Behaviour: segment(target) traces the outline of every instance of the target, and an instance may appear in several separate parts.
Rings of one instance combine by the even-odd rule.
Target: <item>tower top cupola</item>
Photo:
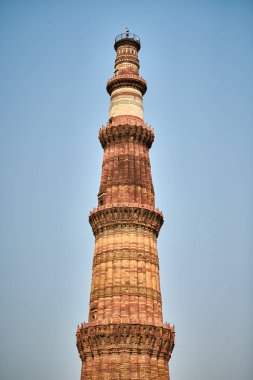
[[[125,33],[120,34],[116,36],[115,41],[114,47],[117,52],[118,47],[124,45],[129,45],[129,43],[132,45],[139,51],[141,47],[141,44],[140,39],[136,34],[130,33],[128,28],[127,27]]]

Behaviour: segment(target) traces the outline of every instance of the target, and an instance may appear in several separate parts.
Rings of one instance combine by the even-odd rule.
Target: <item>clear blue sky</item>
[[[252,146],[253,142],[253,74],[253,1],[168,1],[45,1],[2,1],[0,5],[0,126],[1,210],[0,219],[1,285],[0,342],[0,380],[79,380],[81,364],[75,345],[75,325],[87,319],[94,240],[88,221],[89,210],[96,206],[103,153],[97,138],[99,127],[108,120],[109,98],[105,89],[106,80],[112,75],[115,56],[113,47],[114,37],[127,27],[141,38],[141,75],[148,81],[148,91],[144,98],[145,120],[155,129],[156,139],[150,153],[157,206],[164,211],[165,221],[159,239],[159,251],[164,320],[176,325],[176,345],[171,361],[171,380],[251,380],[253,376],[252,362],[253,316],[252,294],[253,160]]]

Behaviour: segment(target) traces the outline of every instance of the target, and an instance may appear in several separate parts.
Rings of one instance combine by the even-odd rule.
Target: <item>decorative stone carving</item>
[[[96,255],[93,260],[93,267],[102,263],[105,263],[109,261],[122,260],[130,260],[143,261],[143,262],[152,264],[158,267],[159,269],[158,257],[154,255],[148,254],[144,252],[129,249],[127,250],[122,249],[122,250],[117,249],[115,250],[109,250],[108,252],[104,252]]]
[[[160,291],[155,290],[151,288],[136,286],[120,286],[114,285],[116,286],[111,286],[99,288],[94,290],[91,292],[90,301],[91,303],[96,300],[100,298],[119,296],[125,295],[151,298],[161,302],[161,295]]]
[[[162,357],[169,361],[174,345],[174,337],[175,333],[174,328],[167,324],[160,326],[124,323],[126,324],[113,324],[89,326],[88,324],[79,325],[77,331],[77,344],[80,356],[82,360],[86,360],[87,357],[92,357],[96,355],[119,353],[131,353],[146,354],[157,357]]]
[[[91,225],[94,235],[96,235],[105,229],[109,229],[114,228],[118,226],[133,226],[140,227],[151,230],[157,237],[161,227],[163,223],[163,216],[161,211],[157,209],[153,209],[140,206],[136,204],[128,204],[124,206],[115,204],[110,206],[100,206],[95,209],[90,213],[89,217],[89,221]]]
[[[132,140],[137,141],[142,144],[146,145],[148,149],[150,149],[154,140],[154,132],[152,128],[146,124],[141,125],[121,124],[108,123],[106,127],[102,127],[99,132],[99,139],[103,148],[108,144],[113,142],[126,141]]]

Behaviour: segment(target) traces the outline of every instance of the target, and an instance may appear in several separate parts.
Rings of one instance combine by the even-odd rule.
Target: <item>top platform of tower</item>
[[[135,34],[131,33],[127,30],[126,32],[121,34],[117,35],[115,39],[115,42],[114,47],[116,51],[119,45],[120,46],[122,43],[130,41],[135,44],[138,51],[140,50],[141,46],[140,38],[136,35]]]

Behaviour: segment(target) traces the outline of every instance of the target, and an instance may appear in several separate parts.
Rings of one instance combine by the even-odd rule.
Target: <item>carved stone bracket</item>
[[[100,206],[92,211],[89,216],[89,221],[91,225],[94,235],[96,235],[105,229],[110,229],[115,228],[119,226],[131,226],[142,227],[150,230],[158,236],[161,227],[163,223],[163,216],[161,210],[146,207],[142,207],[137,204],[118,205],[114,204],[116,205]]]
[[[150,356],[163,357],[167,360],[169,360],[174,347],[174,338],[175,332],[174,327],[167,324],[160,326],[136,324],[129,324],[113,324],[90,326],[87,324],[81,324],[77,330],[77,345],[81,359],[84,360],[88,357],[92,357],[96,355],[119,353],[128,353],[149,354]]]
[[[132,140],[137,141],[142,144],[146,145],[148,149],[150,149],[154,140],[154,133],[153,129],[149,126],[145,124],[139,125],[137,123],[133,125],[129,124],[120,124],[108,123],[106,127],[102,127],[99,132],[99,139],[101,144],[104,149],[107,144],[112,142],[127,141]]]

